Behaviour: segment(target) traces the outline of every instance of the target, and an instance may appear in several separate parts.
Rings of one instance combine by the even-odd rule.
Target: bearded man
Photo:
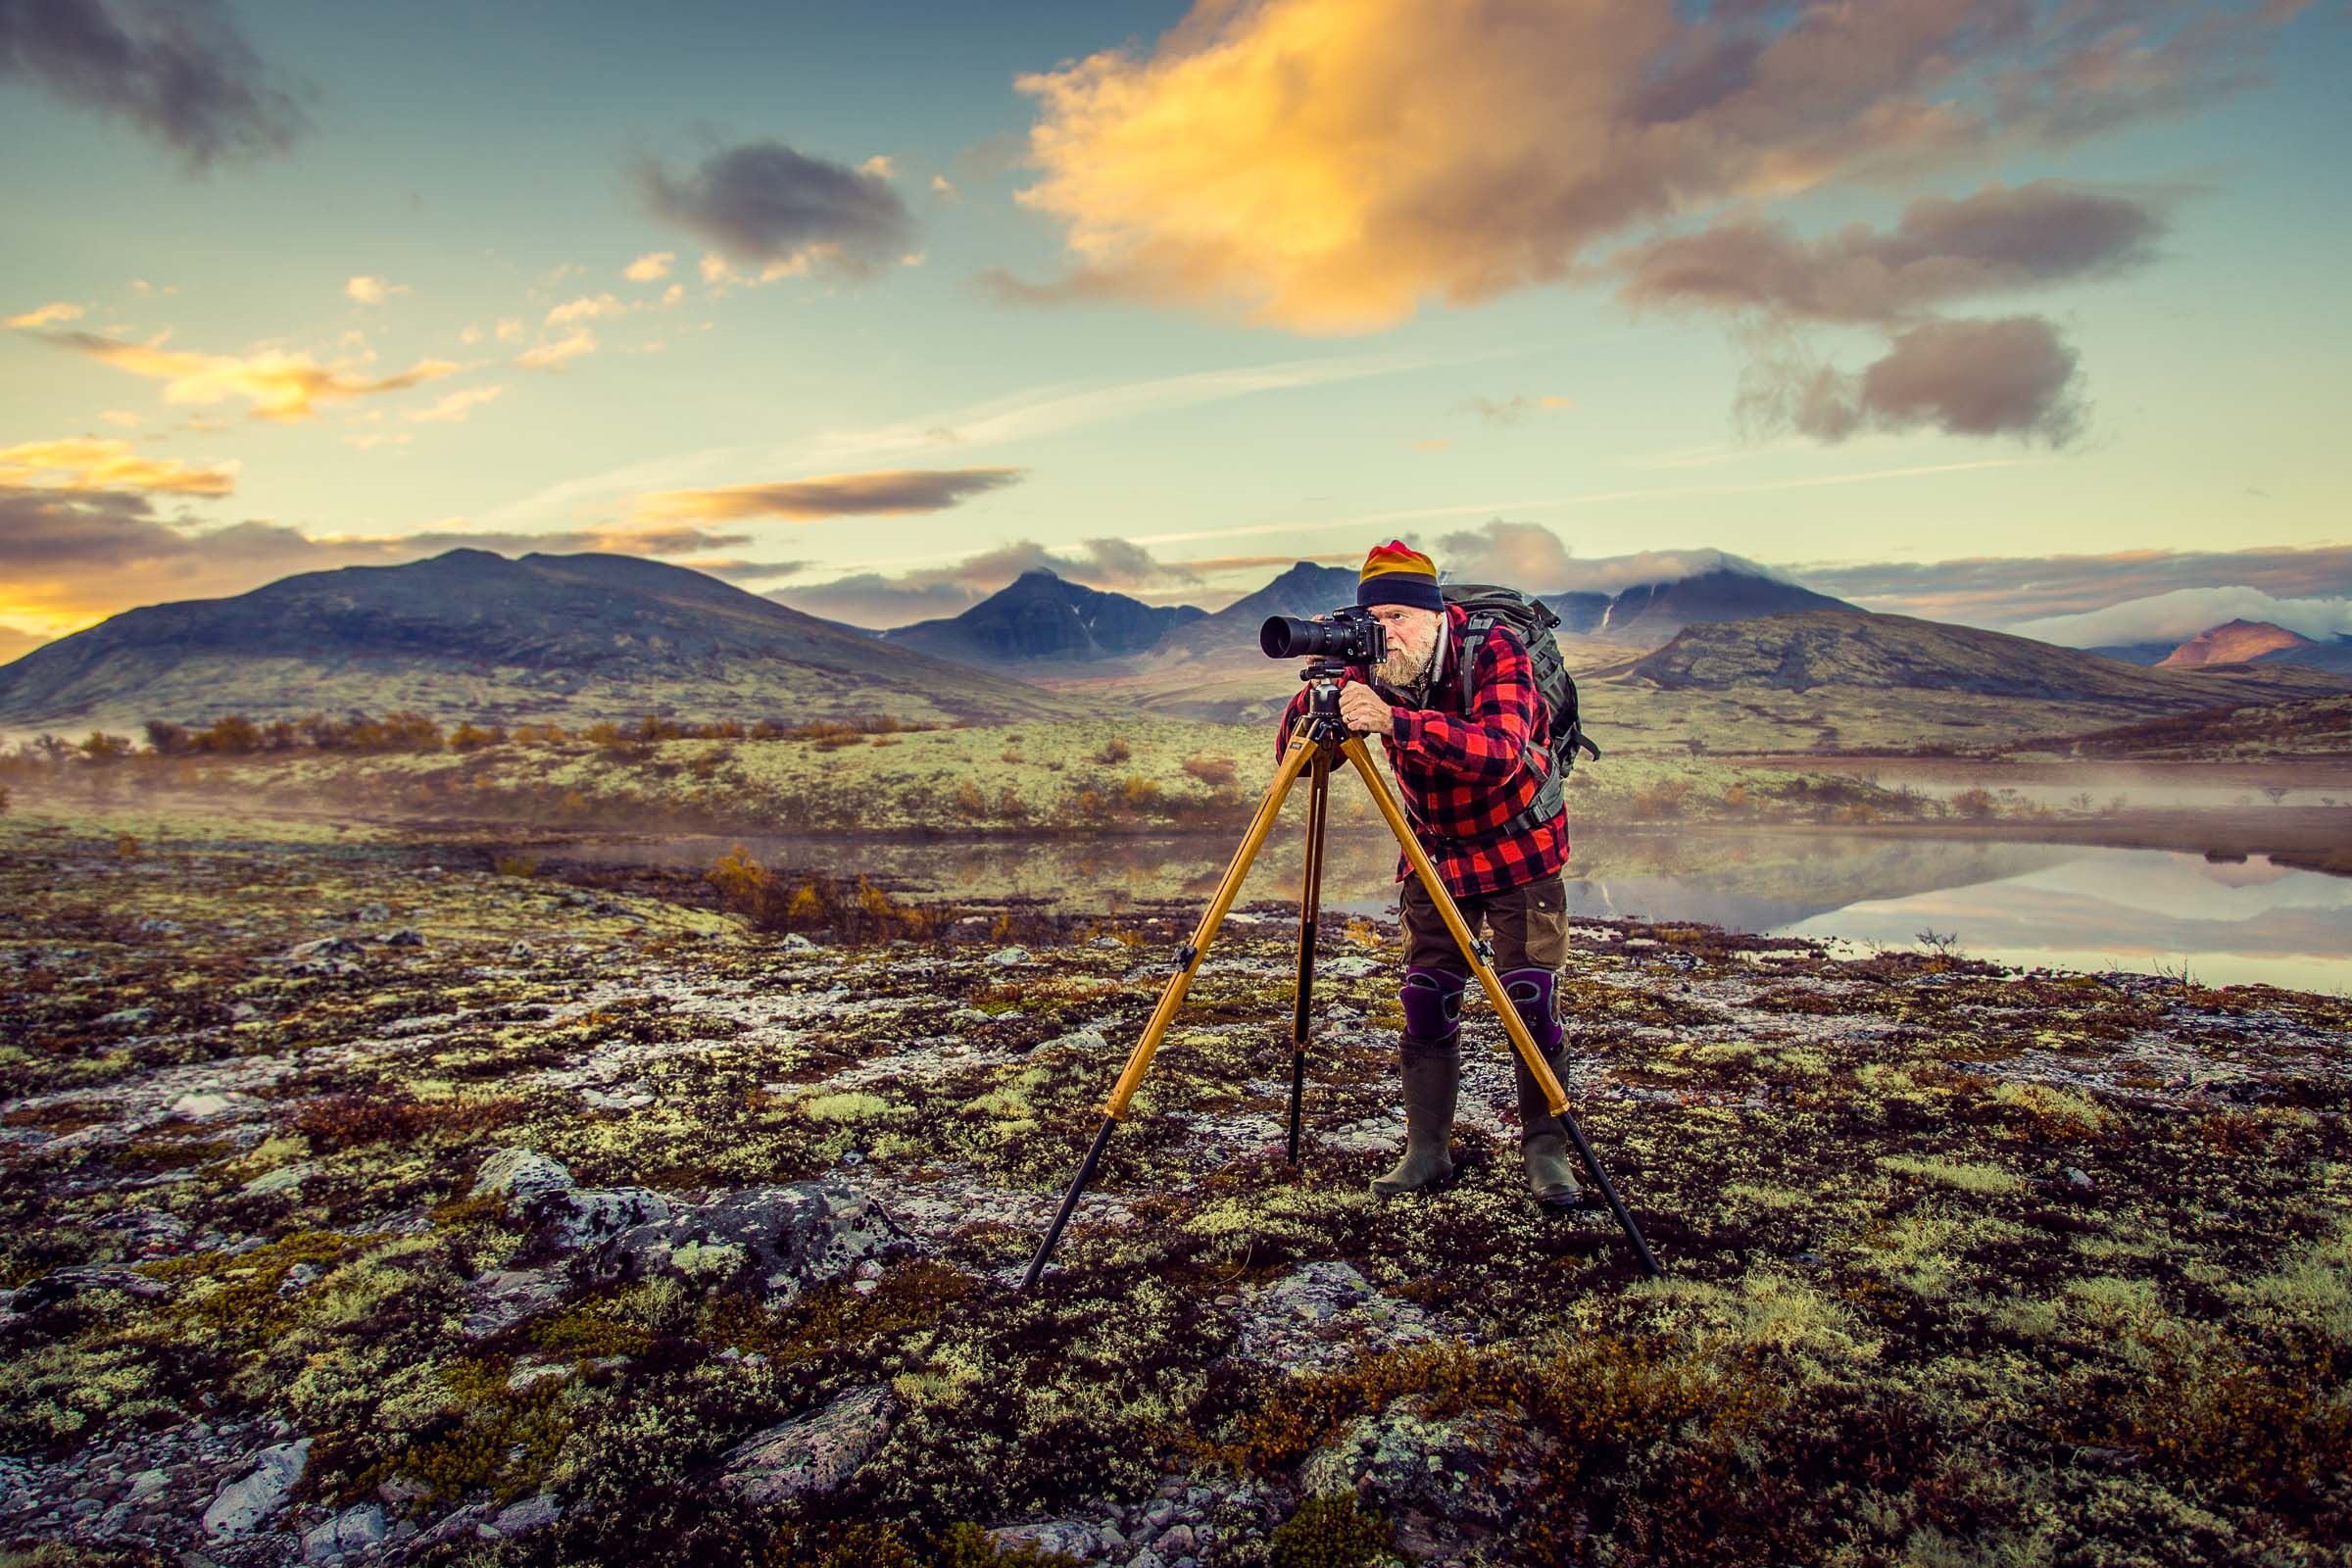
[[[1493,625],[1477,648],[1466,705],[1459,663],[1468,615],[1445,602],[1431,559],[1396,541],[1371,549],[1360,575],[1356,601],[1386,627],[1387,655],[1375,670],[1351,665],[1340,689],[1340,712],[1350,731],[1381,736],[1407,819],[1473,935],[1490,927],[1499,981],[1556,1077],[1565,1057],[1555,988],[1568,949],[1563,870],[1570,851],[1563,812],[1537,803],[1549,766],[1549,722],[1527,648],[1509,626]],[[1400,855],[1401,912],[1407,947],[1399,1059],[1408,1139],[1398,1165],[1370,1183],[1383,1198],[1425,1189],[1453,1175],[1448,1144],[1459,1095],[1459,1010],[1472,973],[1428,893]],[[1574,1174],[1563,1125],[1514,1052],[1524,1169],[1532,1196],[1552,1208],[1586,1207]],[[1279,722],[1278,757],[1310,701],[1302,689]]]

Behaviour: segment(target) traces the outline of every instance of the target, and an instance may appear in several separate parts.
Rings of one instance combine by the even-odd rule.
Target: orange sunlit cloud
[[[544,324],[549,326],[565,325],[579,320],[625,315],[630,308],[610,292],[592,297],[584,296],[552,308],[546,316]]]
[[[0,450],[0,485],[116,490],[197,496],[226,496],[233,492],[240,465],[232,461],[205,466],[140,456],[128,441],[78,438],[21,444]]]
[[[552,368],[560,367],[570,360],[595,352],[599,346],[597,338],[587,328],[575,328],[571,333],[557,342],[538,345],[516,357],[514,363],[527,368]]]
[[[57,321],[77,319],[85,314],[84,308],[78,305],[65,302],[52,302],[41,306],[31,312],[6,318],[5,325],[17,328],[37,328]]]
[[[398,374],[370,380],[351,376],[346,361],[321,367],[308,355],[270,350],[243,358],[165,349],[158,343],[134,344],[84,332],[58,334],[55,339],[116,368],[166,381],[165,400],[177,405],[210,405],[235,398],[247,399],[256,417],[289,421],[313,417],[318,404],[402,390],[455,373],[463,368],[454,362],[426,360]]]
[[[977,467],[952,470],[896,470],[822,476],[808,480],[650,493],[634,498],[632,518],[648,520],[724,520],[765,516],[805,522],[845,514],[906,514],[944,510],[970,498],[1018,482],[1024,471],[1014,467]]]
[[[1072,270],[1042,286],[994,272],[985,278],[1005,299],[1116,298],[1179,305],[1305,332],[1366,331],[1397,324],[1432,300],[1463,305],[1572,276],[1586,247],[1611,233],[1738,201],[1772,201],[1830,184],[1976,165],[1990,145],[2077,139],[2083,122],[2146,114],[2213,84],[2243,40],[2279,24],[2294,8],[2275,5],[2218,20],[2202,39],[2210,71],[2174,48],[2150,55],[2147,79],[2098,79],[2058,89],[2014,68],[2027,51],[2077,61],[2089,52],[2064,5],[2044,19],[1988,26],[1956,0],[1804,7],[1792,25],[1765,26],[1762,7],[1722,8],[1694,23],[1659,0],[1586,0],[1574,5],[1489,6],[1444,0],[1203,0],[1149,52],[1121,47],[1015,80],[1038,104],[1025,160],[1040,174],[1016,199],[1062,224]],[[1976,72],[2001,75],[2003,90],[1975,96],[1956,89]]]
[[[641,256],[624,268],[623,275],[627,280],[641,282],[655,281],[666,277],[675,259],[675,252],[662,251]]]

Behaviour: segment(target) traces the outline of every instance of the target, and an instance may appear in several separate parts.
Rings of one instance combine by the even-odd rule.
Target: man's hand
[[[1391,736],[1395,729],[1393,709],[1366,685],[1350,681],[1340,688],[1340,710],[1343,720],[1350,730]]]

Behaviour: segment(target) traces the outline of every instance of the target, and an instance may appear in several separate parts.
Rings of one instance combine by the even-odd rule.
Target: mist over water
[[[1700,921],[1742,931],[1915,949],[1928,931],[1954,938],[1962,955],[2014,965],[2189,974],[2203,984],[2262,983],[2322,992],[2352,990],[2352,880],[2278,865],[2263,858],[2218,863],[2190,854],[2025,842],[1753,829],[1689,829],[1671,832],[1592,829],[1576,838],[1570,868],[1570,912],[1589,918]],[[1234,841],[1196,836],[965,843],[827,838],[726,839],[685,836],[626,844],[587,842],[551,848],[558,857],[668,864],[706,864],[739,842],[763,862],[849,878],[861,874],[912,892],[949,899],[1021,900],[1110,916],[1144,903],[1207,900],[1234,854]],[[1327,844],[1323,906],[1334,912],[1392,914],[1396,906],[1395,843],[1381,832],[1334,828]],[[1236,904],[1297,907],[1304,827],[1286,819],[1269,838]]]

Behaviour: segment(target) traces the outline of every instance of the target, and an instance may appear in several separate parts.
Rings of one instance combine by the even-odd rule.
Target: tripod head
[[[1302,721],[1311,737],[1334,750],[1348,734],[1340,713],[1339,685],[1350,666],[1343,660],[1330,657],[1309,659],[1298,677],[1309,686],[1309,708]]]

